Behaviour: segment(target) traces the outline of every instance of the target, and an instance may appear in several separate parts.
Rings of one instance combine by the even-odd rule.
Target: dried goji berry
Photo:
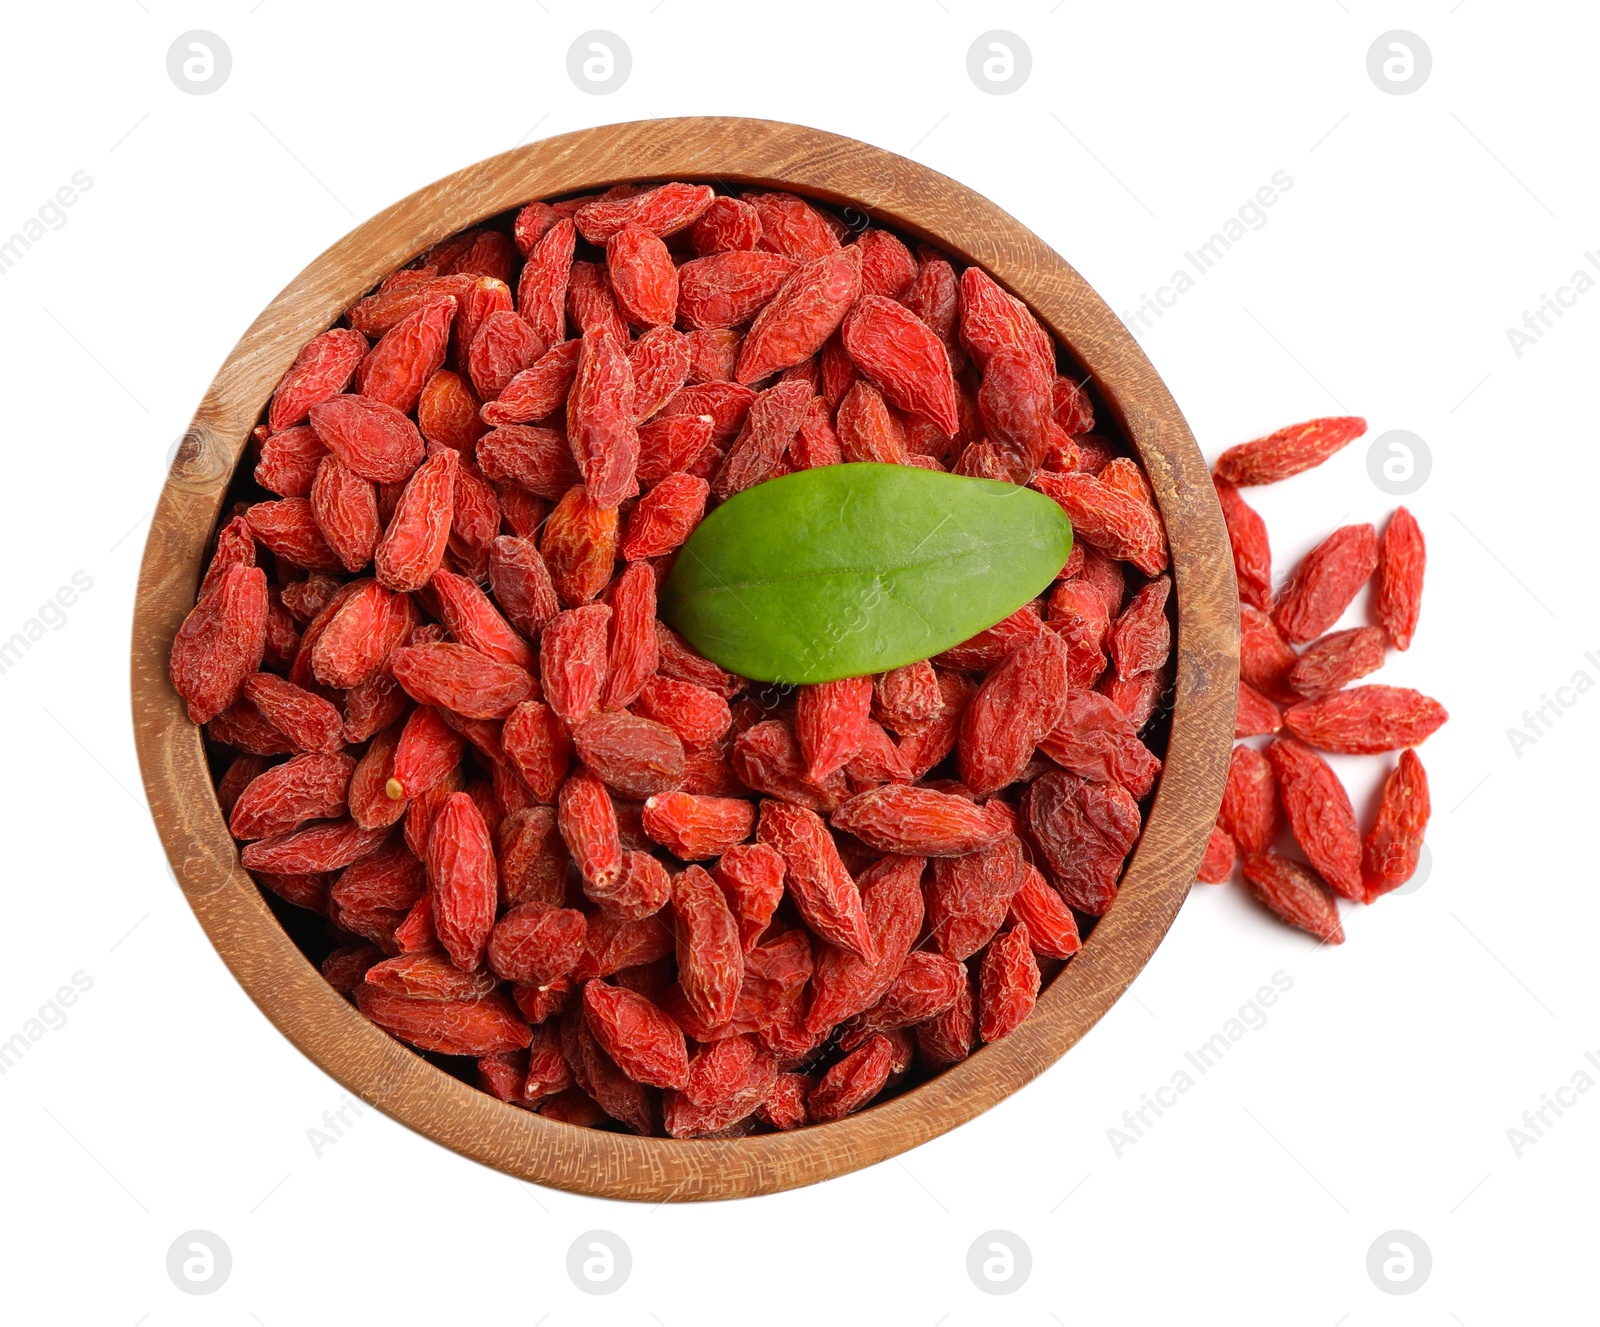
[[[453,793],[446,799],[435,816],[428,834],[426,864],[431,893],[434,919],[439,939],[455,966],[470,972],[479,966],[494,922],[497,899],[496,863],[489,829],[472,798],[465,793]]]
[[[851,387],[841,402],[836,415],[836,432],[843,460],[850,462],[875,462],[887,464],[908,464],[910,459],[904,429],[878,391],[865,380],[859,380]]]
[[[1409,881],[1417,869],[1425,828],[1432,810],[1426,773],[1414,751],[1403,750],[1396,766],[1386,777],[1376,818],[1365,839],[1362,862],[1363,901],[1367,903]]]
[[[979,1034],[984,1043],[992,1043],[1010,1034],[1023,1022],[1034,1007],[1040,983],[1040,973],[1031,948],[1026,923],[1020,921],[994,939],[987,948],[980,966],[978,999]]]
[[[246,679],[257,671],[264,652],[268,598],[265,574],[260,568],[235,564],[225,572],[216,588],[189,612],[174,638],[168,672],[176,692],[185,700],[190,720],[203,725],[230,706]]]
[[[636,491],[636,470],[639,446],[634,414],[634,386],[632,372],[622,342],[601,328],[584,333],[576,374],[567,402],[566,420],[568,441],[587,488],[589,500],[602,509],[612,509]]]
[[[348,571],[359,571],[371,561],[381,533],[376,491],[371,482],[357,475],[331,454],[320,462],[310,493],[310,511],[323,539]]]
[[[609,274],[604,266],[583,261],[573,262],[567,285],[567,317],[580,337],[592,332],[608,334],[617,346],[625,349],[628,341],[628,328],[612,292]]]
[[[1028,830],[1066,901],[1076,910],[1094,916],[1102,915],[1115,897],[1123,864],[1139,835],[1141,824],[1137,803],[1121,784],[1090,781],[1066,772],[1044,774],[1029,785],[1023,804]]]
[[[338,394],[310,407],[310,424],[323,444],[357,474],[378,484],[404,481],[423,460],[426,451],[421,434],[404,413],[387,404],[353,394]]]
[[[541,901],[528,901],[513,907],[494,925],[488,937],[486,953],[489,966],[496,976],[525,986],[544,987],[567,975],[576,966],[585,948],[587,925],[584,914],[574,909],[554,906]]]
[[[487,429],[480,417],[482,403],[464,376],[447,369],[439,369],[424,384],[416,409],[418,428],[426,442],[433,446],[449,446],[469,458],[474,454],[476,443]]]
[[[943,259],[931,259],[920,264],[915,275],[903,293],[898,296],[902,303],[937,335],[944,346],[953,369],[960,370],[965,364],[965,354],[958,339],[959,299],[958,282],[951,264]]]
[[[1027,866],[1024,847],[1015,834],[1007,833],[988,846],[965,856],[935,859],[926,897],[929,931],[941,953],[962,960],[981,949],[999,929],[1016,894],[1024,882]]]
[[[1018,346],[1001,346],[991,352],[978,393],[978,404],[991,444],[998,448],[1001,456],[1018,470],[1019,482],[1024,482],[1044,461],[1049,443],[1054,365],[1042,362],[1035,350]]]
[[[886,297],[893,300],[900,300],[918,272],[918,263],[902,241],[890,231],[870,226],[862,232],[855,242],[861,253],[863,295]]]
[[[975,795],[994,793],[1019,779],[1035,747],[1058,726],[1068,694],[1067,649],[1058,636],[1046,631],[1020,643],[1007,659],[987,677],[968,706],[962,721],[958,750],[961,779]]]
[[[638,799],[647,798],[677,786],[683,775],[683,748],[676,734],[663,724],[617,709],[594,714],[575,727],[571,740],[581,760],[610,787],[623,796]]]
[[[1264,520],[1244,500],[1235,485],[1218,475],[1214,481],[1229,536],[1240,600],[1266,612],[1271,612],[1273,602],[1270,546]]]
[[[1246,886],[1253,895],[1283,921],[1306,931],[1325,943],[1343,944],[1344,935],[1333,894],[1312,871],[1291,860],[1270,852],[1258,854],[1247,854],[1243,859],[1243,869]]]
[[[1289,685],[1289,675],[1298,660],[1295,652],[1282,637],[1273,621],[1265,612],[1250,605],[1241,604],[1240,671],[1241,680],[1265,695],[1281,699],[1291,699],[1294,694]]]
[[[1276,779],[1271,762],[1259,751],[1244,744],[1233,748],[1219,814],[1218,823],[1227,831],[1243,854],[1268,852],[1276,836],[1278,803]]]
[[[1108,637],[1109,651],[1119,677],[1126,680],[1161,668],[1169,658],[1171,646],[1171,629],[1165,610],[1171,587],[1170,578],[1162,575],[1139,590],[1122,613],[1111,626]]]
[[[1021,302],[1006,292],[986,273],[976,267],[968,267],[961,275],[959,286],[960,312],[960,338],[980,369],[986,369],[990,357],[996,350],[1008,346],[1031,350],[1053,370],[1055,366],[1054,347],[1048,335]]]
[[[1220,883],[1230,878],[1237,856],[1237,849],[1233,839],[1219,823],[1213,828],[1196,875],[1197,880],[1204,883]]]
[[[268,427],[276,433],[304,422],[311,408],[344,391],[368,350],[367,340],[360,332],[336,327],[315,337],[303,347],[275,390],[268,412]]]
[[[650,796],[644,803],[643,820],[646,833],[680,859],[693,861],[717,857],[748,838],[755,825],[755,810],[749,801],[736,798],[696,796],[682,791],[671,791]]]
[[[502,424],[481,437],[476,448],[476,459],[486,477],[494,481],[515,483],[530,492],[551,501],[559,501],[581,477],[565,438],[554,429],[521,424]]]
[[[835,1025],[871,1007],[882,997],[898,974],[921,928],[925,909],[920,884],[926,864],[925,858],[891,855],[881,859],[861,875],[862,912],[874,949],[868,956],[830,944],[817,954],[811,988],[811,1001],[805,1015],[805,1027],[815,1036],[825,1036]]]
[[[1075,918],[1069,907],[1035,867],[1029,865],[1024,870],[1022,883],[1011,899],[1010,915],[1014,922],[1026,925],[1029,944],[1035,954],[1058,960],[1068,959],[1082,946]]]
[[[547,346],[561,341],[564,328],[567,290],[576,240],[576,232],[571,219],[560,219],[535,242],[519,277],[516,298],[516,309]]]
[[[1258,691],[1248,683],[1240,681],[1234,734],[1236,738],[1271,734],[1282,730],[1284,716],[1276,704]]]
[[[1420,745],[1449,718],[1442,704],[1410,688],[1368,685],[1348,689],[1320,699],[1304,701],[1289,708],[1284,715],[1284,726],[1301,741],[1326,751],[1345,754],[1373,754]]]
[[[728,196],[715,197],[689,231],[690,243],[696,253],[703,256],[726,251],[754,249],[761,238],[762,229],[759,214],[750,203]]]
[[[392,1035],[422,1050],[451,1055],[483,1056],[521,1048],[527,1045],[532,1034],[509,1000],[498,992],[475,1000],[418,1000],[385,994],[364,983],[356,989],[357,1005],[366,1017]]]
[[[1094,691],[1068,690],[1062,715],[1055,728],[1038,741],[1039,750],[1057,765],[1093,781],[1122,783],[1136,799],[1148,796],[1162,763],[1139,738],[1130,720],[1114,702]]]
[[[337,752],[344,744],[343,721],[337,708],[324,698],[272,674],[254,673],[244,681],[242,692],[264,718],[289,737],[298,752]]]
[[[1330,630],[1371,576],[1378,562],[1377,534],[1370,523],[1341,527],[1305,556],[1279,597],[1273,619],[1285,639],[1294,643],[1306,643]]]
[[[830,823],[879,851],[931,857],[953,857],[973,853],[1006,836],[1007,828],[967,798],[931,789],[888,783],[857,794],[831,814]]]
[[[448,641],[400,648],[393,653],[390,665],[395,680],[420,704],[435,706],[469,718],[504,718],[536,687],[532,675],[523,669],[497,660],[468,646]]]
[[[737,924],[719,887],[711,876],[699,866],[689,866],[673,880],[672,906],[677,925],[677,952],[680,984],[685,998],[699,1019],[712,1027],[731,1019],[743,975],[743,958]]]
[[[635,992],[593,980],[584,987],[583,1002],[586,1024],[609,1056],[636,1082],[667,1088],[683,1088],[689,1077],[688,1053],[681,1029],[650,1001]]]
[[[836,249],[808,259],[793,271],[756,317],[742,344],[735,374],[737,382],[748,385],[812,356],[836,329],[857,297],[860,283],[859,252]]]
[[[871,961],[877,954],[862,908],[861,893],[840,858],[827,826],[814,811],[770,798],[761,804],[758,840],[774,848],[785,860],[789,892],[807,925],[825,940]]]
[[[544,626],[560,612],[560,604],[548,569],[532,538],[499,535],[490,546],[489,577],[495,600],[513,624],[528,636],[537,638]]]
[[[266,489],[285,497],[309,495],[320,461],[330,453],[315,431],[308,424],[291,428],[267,438],[260,444],[260,453],[254,471],[256,482]]]
[[[1366,420],[1356,417],[1326,417],[1287,427],[1269,435],[1228,449],[1218,459],[1215,470],[1224,479],[1241,486],[1266,484],[1279,481],[1319,465],[1366,431]]]
[[[535,654],[527,643],[500,614],[493,603],[473,581],[442,569],[432,578],[431,587],[438,599],[440,615],[454,639],[501,663],[527,671],[535,666]]]
[[[955,1003],[947,1010],[914,1028],[918,1053],[932,1066],[941,1067],[959,1062],[971,1052],[977,1040],[977,1020],[976,995],[969,976]]]
[[[509,307],[509,296],[502,296],[504,305],[487,314],[473,332],[466,358],[466,367],[473,386],[480,398],[492,403],[517,376],[537,363],[550,348],[534,327]]]
[[[686,336],[668,326],[658,326],[645,331],[629,348],[629,361],[634,380],[634,417],[636,422],[646,422],[685,385],[690,371],[690,351]]]
[[[702,518],[709,493],[709,486],[704,480],[682,473],[668,474],[638,501],[630,514],[621,549],[622,556],[629,561],[660,556],[671,552],[681,545]]]
[[[546,519],[540,549],[561,603],[574,608],[596,598],[611,578],[617,550],[618,512],[599,503],[586,485],[573,486]]]
[[[760,245],[765,249],[801,260],[822,256],[839,249],[839,238],[826,216],[792,193],[760,190],[746,193],[742,200],[755,210],[761,227]]]
[[[480,407],[481,424],[496,427],[548,419],[565,405],[576,373],[582,341],[573,339],[554,344],[539,358],[513,376],[505,385],[496,399]]]
[[[1340,896],[1357,900],[1362,897],[1360,837],[1350,799],[1332,769],[1309,748],[1291,739],[1277,739],[1266,750],[1275,773],[1279,798],[1295,840],[1324,881]]]
[[[605,604],[586,604],[581,607],[562,612],[546,625],[540,635],[540,678],[545,699],[559,718],[570,727],[576,726],[598,707],[604,690],[607,671],[607,630],[612,610]]]
[[[935,331],[910,310],[886,294],[863,293],[839,328],[843,344],[856,366],[869,378],[890,403],[935,425],[947,437],[955,434],[959,426],[956,391],[947,349]]]
[[[413,591],[427,584],[442,563],[454,512],[455,480],[461,463],[458,452],[444,447],[423,463],[409,479],[374,554],[374,568],[378,583],[393,591]]]
[[[732,845],[722,853],[716,864],[714,874],[738,923],[742,946],[747,954],[754,949],[782,899],[785,868],[782,856],[768,845],[759,843]]]
[[[361,397],[385,403],[407,414],[416,407],[426,381],[443,366],[458,300],[448,293],[426,299],[385,333],[361,361],[356,374],[356,391]]]
[[[889,1077],[893,1055],[891,1043],[883,1034],[875,1034],[862,1045],[829,1068],[807,1098],[808,1113],[816,1122],[826,1122],[842,1118],[864,1106],[882,1091]]]
[[[811,394],[809,386],[802,381],[784,380],[758,395],[747,415],[742,431],[716,473],[711,487],[719,497],[728,497],[772,476],[797,433]]]
[[[305,498],[289,498],[278,501],[254,504],[246,514],[251,533],[277,557],[307,570],[338,571],[343,564],[339,555],[330,547],[318,526],[311,502]]]
[[[241,852],[241,861],[247,869],[291,875],[303,875],[337,870],[359,860],[377,849],[388,834],[387,826],[370,831],[347,819],[320,822],[249,844]]]
[[[1033,475],[1032,485],[1056,501],[1073,521],[1074,535],[1120,560],[1129,561],[1148,576],[1156,576],[1167,567],[1167,542],[1156,510],[1084,473],[1061,474],[1042,470]]]
[[[1426,556],[1424,539],[1414,516],[1403,506],[1394,511],[1381,541],[1375,606],[1377,619],[1396,648],[1403,651],[1409,648],[1418,621]]]
[[[1383,630],[1375,627],[1359,627],[1330,633],[1308,646],[1289,673],[1289,686],[1300,698],[1313,699],[1341,690],[1350,683],[1374,671],[1382,665],[1385,651]]]
[[[614,232],[605,241],[607,265],[618,306],[631,324],[644,327],[671,325],[678,304],[679,274],[666,247],[655,234],[631,221]]]
[[[624,226],[630,224],[638,225],[652,234],[664,238],[688,227],[700,218],[712,204],[715,194],[710,186],[673,182],[624,197],[612,199],[604,198],[582,205],[573,216],[578,230],[590,243],[603,243]]]
[[[340,816],[346,808],[346,792],[356,761],[341,753],[306,753],[263,772],[243,790],[229,817],[229,831],[238,839],[262,839],[289,831],[309,820]]]
[[[572,773],[563,784],[558,795],[558,828],[584,880],[603,891],[609,889],[621,874],[623,862],[615,808],[605,786],[593,773],[580,768]]]

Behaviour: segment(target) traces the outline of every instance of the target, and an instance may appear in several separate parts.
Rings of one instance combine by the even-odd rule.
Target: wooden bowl
[[[400,201],[347,235],[309,265],[256,319],[218,372],[186,433],[155,512],[140,573],[132,645],[132,692],[137,745],[152,814],[180,885],[224,961],[268,1018],[298,1047],[349,1090],[426,1136],[482,1163],[533,1182],[608,1197],[651,1201],[731,1198],[802,1186],[886,1159],[962,1124],[1030,1081],[1065,1053],[1107,1010],[1154,952],[1187,892],[1214,822],[1232,743],[1237,671],[1237,601],[1229,543],[1206,465],[1170,393],[1120,321],[1072,268],[1026,228],[983,197],[924,166],[860,142],[789,124],[733,118],[690,118],[605,126],[533,143],[464,169]],[[303,344],[387,274],[445,236],[531,200],[637,180],[677,178],[781,187],[859,210],[986,269],[1025,301],[1093,378],[1099,397],[1134,443],[1154,488],[1170,541],[1177,604],[1176,691],[1165,770],[1116,902],[1018,1031],[913,1090],[841,1121],[791,1132],[714,1142],[643,1138],[567,1125],[512,1107],[446,1074],[371,1024],[329,985],[289,939],[239,859],[214,793],[200,736],[167,678],[171,638],[190,606],[233,470],[274,387]]]

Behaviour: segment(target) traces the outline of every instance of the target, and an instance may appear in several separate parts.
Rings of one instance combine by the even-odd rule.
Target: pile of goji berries
[[[1407,650],[1418,625],[1426,551],[1418,523],[1403,505],[1392,514],[1381,539],[1371,523],[1340,527],[1307,554],[1275,599],[1266,525],[1239,493],[1240,487],[1276,482],[1319,465],[1365,431],[1364,419],[1337,416],[1309,421],[1223,452],[1213,476],[1231,540],[1241,604],[1241,656],[1237,738],[1279,734],[1262,750],[1240,743],[1232,753],[1223,802],[1199,875],[1200,881],[1224,882],[1239,861],[1247,888],[1279,917],[1331,944],[1345,939],[1335,897],[1368,904],[1413,877],[1431,805],[1426,774],[1414,749],[1447,720],[1444,706],[1415,690],[1381,685],[1350,686],[1383,665],[1387,645]],[[1340,754],[1401,753],[1384,783],[1375,817],[1363,841],[1349,796],[1333,770],[1313,748]],[[1361,590],[1376,578],[1372,625],[1332,630]],[[1273,851],[1284,823],[1306,862]]]
[[[254,489],[243,478],[171,661],[172,680],[210,740],[220,804],[258,882],[322,919],[320,935],[287,918],[328,979],[380,1027],[478,1081],[499,1098],[564,1121],[690,1138],[832,1121],[1009,1034],[1112,899],[1162,763],[1143,741],[1171,680],[1167,544],[1147,480],[1125,449],[1094,433],[1093,407],[1030,312],[985,274],[873,226],[858,232],[793,194],[672,183],[543,204],[442,242],[388,279],[300,352],[255,434]],[[905,464],[1034,485],[1066,509],[1078,537],[1058,580],[1037,600],[947,653],[882,674],[796,688],[754,685],[700,656],[655,616],[658,585],[709,503],[791,471],[844,461]]]

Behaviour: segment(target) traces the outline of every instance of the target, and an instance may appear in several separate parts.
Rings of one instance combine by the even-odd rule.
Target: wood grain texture
[[[1094,1025],[1148,960],[1184,898],[1213,825],[1231,748],[1237,674],[1237,601],[1229,544],[1206,466],[1172,397],[1127,330],[1081,277],[1030,231],[983,197],[924,167],[866,144],[790,124],[707,117],[605,126],[538,142],[474,165],[409,196],[350,233],[309,265],[256,319],[221,368],[194,417],[155,512],[140,574],[132,646],[132,691],[137,744],[152,813],[179,882],[221,956],[262,1011],[293,1043],[350,1090],[417,1131],[473,1159],[533,1182],[610,1197],[649,1201],[718,1199],[777,1191],[833,1177],[914,1147],[979,1114],[1044,1071]],[[863,212],[981,265],[1028,303],[1077,359],[1138,449],[1165,519],[1172,551],[1178,618],[1176,695],[1166,766],[1145,829],[1115,904],[1017,1032],[911,1092],[842,1121],[791,1133],[717,1142],[643,1139],[564,1125],[506,1105],[444,1074],[374,1027],[326,984],[277,923],[239,860],[215,798],[201,743],[166,675],[171,638],[193,601],[205,549],[235,465],[276,383],[306,340],[330,325],[355,298],[438,239],[530,200],[632,180],[671,178],[782,186]]]

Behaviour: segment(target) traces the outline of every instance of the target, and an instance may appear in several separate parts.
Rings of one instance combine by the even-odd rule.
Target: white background
[[[1506,1132],[1600,1052],[1595,981],[1594,744],[1600,697],[1585,695],[1519,757],[1506,731],[1579,669],[1600,680],[1592,540],[1599,293],[1586,296],[1519,358],[1506,332],[1600,248],[1591,11],[1464,0],[1168,5],[971,3],[657,4],[104,0],[100,5],[8,5],[0,63],[2,237],[82,169],[93,186],[0,280],[5,419],[0,639],[19,629],[77,571],[94,584],[0,681],[6,847],[0,1040],[21,1029],[76,971],[94,984],[0,1081],[4,1316],[16,1322],[265,1324],[491,1320],[499,1323],[948,1322],[1501,1323],[1594,1318],[1592,1182],[1600,1156],[1600,1093],[1589,1092],[1518,1156]],[[135,569],[169,449],[238,333],[301,267],[354,224],[436,177],[530,138],[614,120],[697,113],[753,114],[824,127],[909,155],[987,194],[1054,245],[1121,311],[1131,308],[1279,169],[1293,189],[1143,340],[1209,454],[1286,422],[1345,411],[1426,439],[1433,475],[1409,501],[1430,541],[1419,640],[1377,680],[1419,685],[1448,704],[1452,721],[1422,750],[1433,784],[1432,873],[1419,890],[1346,915],[1349,943],[1326,949],[1263,918],[1236,886],[1198,887],[1132,992],[1061,1064],[979,1120],[894,1162],[796,1193],[730,1204],[649,1208],[537,1189],[468,1163],[369,1110],[318,1157],[306,1134],[344,1094],[269,1025],[226,973],[172,882],[145,809],[127,712],[127,646]],[[1321,470],[1252,496],[1270,523],[1280,572],[1339,522],[1383,519],[1396,502],[1369,480],[1363,439]],[[1119,1159],[1106,1135],[1279,970],[1294,982],[1268,1017]],[[585,95],[566,75],[568,45],[595,27],[622,35],[633,55],[631,79],[611,96]],[[596,1227],[627,1241],[633,1275],[609,1298],[581,1295],[564,1271],[567,1246]],[[1013,95],[986,95],[967,76],[968,46],[993,27],[1019,34],[1033,53],[1031,78]],[[164,1270],[168,1245],[198,1227],[232,1249],[231,1279],[205,1299],[180,1294]],[[1367,48],[1391,28],[1418,33],[1433,52],[1432,77],[1412,95],[1387,95],[1367,76]],[[982,1295],[965,1272],[973,1238],[998,1227],[1032,1249],[1032,1277],[1010,1297]],[[1399,1228],[1432,1249],[1432,1277],[1411,1296],[1381,1294],[1365,1271],[1369,1245]],[[173,38],[198,27],[225,39],[233,73],[212,95],[186,95],[166,74]],[[1340,760],[1364,820],[1383,760]]]

